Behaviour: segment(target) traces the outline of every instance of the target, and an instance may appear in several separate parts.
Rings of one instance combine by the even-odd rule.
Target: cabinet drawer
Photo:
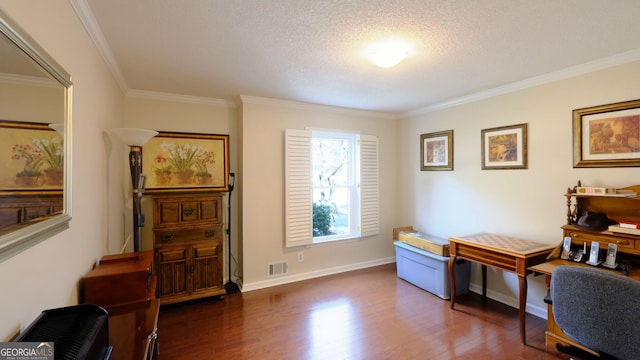
[[[216,223],[222,221],[221,206],[221,195],[203,195],[197,196],[192,195],[188,196],[158,197],[154,198],[154,225],[163,227],[179,225],[202,223]]]
[[[159,261],[160,263],[178,261],[182,261],[186,260],[186,248],[177,248],[175,249],[168,249],[158,252]]]
[[[223,233],[222,228],[222,223],[214,226],[195,228],[191,229],[171,230],[154,230],[155,234],[155,245],[167,245],[181,243],[186,243],[208,241],[210,240],[218,242],[222,241],[222,237]]]
[[[194,250],[194,258],[198,258],[211,257],[218,256],[218,252],[219,244],[217,244],[213,246],[205,246],[195,247]]]
[[[596,234],[585,232],[573,230],[565,230],[565,236],[570,236],[572,240],[572,243],[580,245],[587,241],[587,246],[590,246],[590,242],[595,241],[601,244],[600,248],[606,248],[606,246],[601,245],[610,243],[617,244],[619,248],[628,249],[635,249],[635,241],[630,239],[619,237],[600,234]]]

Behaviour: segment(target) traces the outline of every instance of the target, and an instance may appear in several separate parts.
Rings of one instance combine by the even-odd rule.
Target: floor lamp
[[[133,244],[134,252],[141,251],[141,236],[140,227],[144,226],[143,216],[141,212],[141,198],[144,187],[145,178],[142,174],[142,146],[159,132],[145,129],[127,128],[116,128],[109,131],[123,143],[129,146],[130,149],[128,161],[130,169],[132,184],[133,218]]]
[[[229,175],[229,182],[228,187],[229,187],[228,210],[228,221],[226,233],[228,238],[228,274],[229,280],[224,286],[227,293],[230,294],[238,292],[240,290],[238,285],[232,281],[232,273],[231,264],[232,260],[231,245],[231,197],[234,187],[235,179],[235,175],[232,171]]]

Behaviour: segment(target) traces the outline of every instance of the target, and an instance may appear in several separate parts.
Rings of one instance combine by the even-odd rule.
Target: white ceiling
[[[239,94],[401,114],[428,110],[493,92],[505,91],[578,73],[640,59],[640,1],[632,0],[261,0],[70,0],[125,91],[155,92],[235,101]],[[393,69],[376,68],[365,59],[364,53],[373,42],[388,38],[400,38],[414,43],[410,57]]]

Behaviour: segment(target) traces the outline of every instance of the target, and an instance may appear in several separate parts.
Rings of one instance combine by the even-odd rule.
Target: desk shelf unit
[[[640,235],[634,235],[614,232],[607,230],[589,230],[576,225],[578,218],[586,211],[605,213],[609,219],[617,222],[622,221],[640,222],[640,197],[605,196],[576,194],[575,188],[569,188],[565,195],[567,203],[567,215],[566,224],[562,226],[563,237],[571,237],[572,247],[581,248],[586,244],[589,248],[594,241],[600,243],[600,259],[606,254],[608,244],[617,244],[618,250],[618,262],[622,259],[629,261],[632,269],[628,276],[640,281],[640,270],[636,270],[640,261]],[[557,349],[558,344],[565,346],[574,346],[595,354],[596,353],[572,341],[556,323],[553,314],[552,304],[548,304],[548,321],[546,335],[546,344],[548,348]],[[554,259],[542,264],[532,267],[534,271],[545,275],[548,288],[550,286],[552,271],[558,266],[564,265],[577,266],[591,266],[585,264],[559,259]],[[623,190],[630,190],[640,193],[640,184],[623,188]],[[620,272],[600,267],[604,271]],[[581,186],[579,181],[577,186]]]

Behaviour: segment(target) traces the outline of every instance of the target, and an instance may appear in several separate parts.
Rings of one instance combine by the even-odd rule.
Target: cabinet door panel
[[[188,265],[186,255],[186,251],[183,247],[182,249],[166,249],[158,250],[159,257],[158,272],[158,293],[159,297],[187,293],[187,287]]]
[[[199,209],[198,202],[196,201],[183,201],[182,204],[182,216],[181,221],[185,222],[186,221],[195,221],[199,220]]]
[[[221,221],[221,204],[218,198],[210,200],[201,200],[201,216],[203,220],[208,220],[213,222],[217,222]]]
[[[192,279],[193,291],[205,290],[222,286],[220,279],[221,279],[221,275],[219,271],[220,259],[219,254],[221,247],[219,244],[214,245],[194,246],[193,251],[193,270]]]
[[[164,201],[158,204],[159,209],[158,214],[159,219],[157,221],[159,225],[168,224],[173,224],[178,223],[180,219],[179,214],[180,204],[176,201]]]

